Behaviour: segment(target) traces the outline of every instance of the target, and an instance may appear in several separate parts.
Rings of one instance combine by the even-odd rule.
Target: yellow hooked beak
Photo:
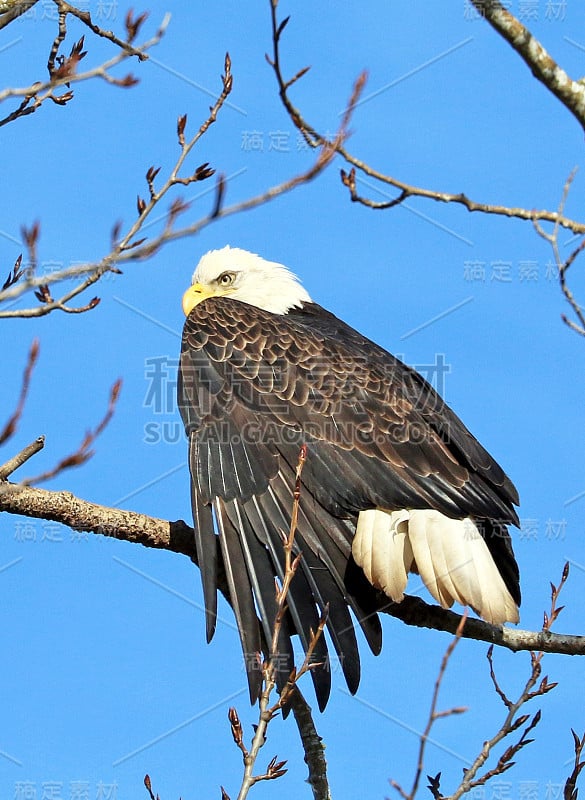
[[[192,309],[199,303],[207,298],[215,295],[216,293],[213,289],[204,286],[200,283],[195,283],[189,287],[183,296],[182,302],[182,306],[185,316],[188,317]]]

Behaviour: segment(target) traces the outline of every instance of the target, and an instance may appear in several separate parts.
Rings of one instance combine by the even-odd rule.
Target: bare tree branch
[[[39,353],[39,342],[36,338],[32,343],[29,351],[27,363],[23,374],[20,394],[15,410],[0,432],[0,445],[3,444],[15,433],[24,409],[30,385],[31,378]]]
[[[4,481],[34,455],[44,448],[45,436],[40,436],[24,448],[0,467],[0,481]]]
[[[574,748],[574,760],[573,769],[565,784],[564,791],[564,800],[577,800],[578,796],[578,790],[576,787],[577,781],[582,770],[585,766],[585,761],[581,761],[581,757],[585,744],[585,733],[580,739],[573,729],[572,732]]]
[[[297,686],[289,694],[289,702],[293,712],[304,750],[304,759],[309,771],[307,781],[310,785],[313,792],[314,800],[330,800],[331,797],[327,775],[327,763],[325,757],[325,746],[315,727],[310,707]]]
[[[546,630],[534,631],[510,628],[506,626],[496,626],[476,618],[468,618],[462,637],[482,641],[508,649],[514,652],[535,650],[568,655],[585,655],[585,636],[577,635],[552,633]],[[461,614],[427,603],[420,598],[412,596],[406,596],[400,604],[390,604],[381,597],[379,611],[400,619],[407,625],[444,631],[454,635],[461,618]]]
[[[509,700],[499,684],[493,668],[493,645],[489,648],[487,656],[490,666],[490,675],[496,691],[507,711],[504,721],[496,733],[483,743],[481,750],[471,766],[464,773],[463,778],[457,789],[449,796],[449,800],[456,800],[477,787],[484,785],[493,778],[502,774],[514,766],[514,759],[522,749],[533,741],[529,736],[542,719],[540,709],[533,715],[519,713],[523,706],[535,698],[543,696],[555,688],[558,684],[549,682],[547,675],[541,678],[543,652],[531,652],[531,672],[516,702]],[[568,576],[568,564],[563,570],[561,582],[556,586],[551,583],[551,610],[545,617],[543,629],[549,633],[562,608],[558,606],[558,598]],[[492,754],[496,746],[525,726],[518,739],[506,748],[493,767],[480,774],[480,772]]]
[[[142,48],[134,48],[131,43],[136,37],[141,27],[148,17],[148,13],[143,13],[134,18],[131,8],[127,13],[125,19],[125,24],[127,37],[125,41],[118,37],[111,31],[102,28],[93,22],[89,12],[81,10],[64,0],[55,0],[60,13],[65,14],[69,14],[77,18],[91,30],[97,36],[108,40],[125,52],[130,56],[136,56],[140,62],[149,58]]]
[[[428,189],[413,185],[394,177],[381,172],[350,153],[342,142],[336,145],[336,151],[352,168],[349,172],[341,171],[342,182],[349,189],[352,200],[374,209],[390,209],[411,197],[418,197],[442,203],[453,203],[464,206],[469,212],[478,212],[530,221],[545,221],[560,225],[576,234],[585,234],[585,223],[574,220],[554,211],[533,209],[480,202],[472,199],[462,192],[448,192]],[[300,69],[292,79],[285,79],[281,68],[280,47],[281,37],[289,18],[279,22],[277,16],[278,0],[271,0],[273,53],[271,57],[266,58],[274,71],[281,100],[292,122],[304,137],[309,146],[314,148],[321,147],[328,140],[317,129],[306,120],[299,109],[294,105],[289,96],[288,89],[305,74],[308,68]],[[385,185],[398,190],[399,194],[386,202],[378,203],[362,196],[358,193],[356,171]],[[475,0],[476,4],[484,8],[484,0]],[[585,87],[581,87],[581,91],[585,93]]]
[[[573,80],[556,62],[526,27],[497,0],[471,0],[476,9],[522,58],[533,74],[553,95],[559,99],[585,129],[585,85],[579,81]]]
[[[443,656],[435,683],[427,722],[424,730],[419,739],[419,751],[413,784],[410,792],[406,792],[402,786],[395,780],[391,779],[390,784],[399,794],[403,800],[414,800],[418,790],[421,777],[423,773],[426,748],[432,728],[437,720],[451,715],[464,713],[467,709],[463,707],[454,707],[444,711],[437,711],[438,695],[451,657],[462,635],[467,618],[467,612],[465,612],[461,619],[454,637]],[[439,788],[440,773],[436,778],[432,779],[431,792],[434,787]]]
[[[529,736],[542,719],[540,709],[533,715],[520,712],[527,703],[538,697],[542,697],[555,688],[558,684],[549,682],[547,675],[541,678],[543,652],[530,652],[531,664],[529,677],[516,701],[510,700],[500,686],[494,670],[492,644],[487,653],[490,676],[497,695],[506,708],[506,715],[501,725],[492,737],[483,742],[481,749],[471,766],[464,770],[461,782],[450,795],[445,795],[441,788],[441,772],[428,776],[430,792],[435,800],[456,800],[473,790],[488,783],[492,779],[505,773],[515,765],[514,760],[521,750],[534,741]],[[394,780],[389,781],[403,800],[414,800],[424,768],[424,753],[429,734],[433,724],[437,719],[468,710],[458,707],[442,712],[436,712],[438,693],[452,653],[463,633],[466,620],[463,618],[458,628],[456,636],[444,655],[435,685],[428,721],[424,731],[420,736],[419,755],[412,790],[408,793]],[[551,584],[551,601],[550,612],[544,614],[544,630],[549,631],[563,609],[558,604],[559,597],[568,577],[568,565],[565,565],[559,585]],[[581,741],[573,731],[575,756],[575,766],[565,785],[565,800],[577,800],[575,787],[578,776],[584,764],[579,762],[585,738]],[[493,766],[481,772],[499,744],[512,737],[521,730],[519,737],[502,752]]]
[[[9,99],[22,98],[19,106],[0,121],[0,126],[6,125],[18,118],[33,113],[48,100],[60,105],[66,104],[74,97],[69,85],[97,78],[101,79],[110,84],[125,88],[135,85],[137,79],[130,75],[118,79],[110,71],[119,64],[134,56],[142,60],[147,58],[146,51],[157,45],[165,33],[170,21],[170,14],[165,15],[159,29],[152,38],[136,48],[130,42],[144,20],[143,14],[135,20],[131,15],[126,17],[127,41],[122,40],[111,32],[103,30],[93,23],[88,12],[81,11],[63,0],[54,0],[59,10],[58,32],[52,44],[48,60],[49,79],[45,81],[38,81],[26,87],[14,88],[10,87],[0,91],[0,103]],[[78,65],[85,54],[82,50],[84,41],[82,37],[71,49],[71,54],[67,57],[57,54],[67,34],[66,19],[68,14],[75,16],[88,26],[93,33],[112,42],[121,50],[118,54],[105,62],[84,72],[77,72]],[[64,86],[66,91],[58,93]],[[1,26],[4,18],[0,17]]]
[[[559,265],[559,279],[562,292],[579,320],[579,325],[563,314],[562,319],[571,329],[585,337],[585,314],[582,307],[576,300],[572,292],[567,283],[567,271],[577,257],[585,248],[585,239],[583,239],[579,245],[564,262]]]
[[[280,635],[287,610],[287,604],[290,587],[302,558],[302,554],[292,557],[297,526],[301,488],[301,477],[307,456],[307,448],[304,444],[300,449],[297,466],[290,526],[287,535],[283,534],[284,570],[281,581],[276,581],[276,612],[269,651],[262,666],[263,684],[259,700],[259,717],[249,751],[244,744],[242,727],[235,709],[231,708],[229,714],[233,739],[243,756],[244,773],[237,800],[245,800],[253,786],[259,782],[277,779],[286,773],[285,761],[277,761],[276,755],[270,762],[264,773],[254,774],[255,765],[266,740],[268,726],[278,713],[288,707],[290,699],[295,695],[295,705],[302,721],[298,723],[303,745],[306,740],[314,746],[316,731],[310,733],[310,739],[307,739],[307,717],[311,718],[311,713],[297,689],[298,680],[315,666],[313,659],[314,650],[323,632],[328,610],[323,612],[317,629],[313,632],[300,670],[293,667],[286,683],[281,689],[279,699],[271,705],[271,696],[277,685]],[[320,778],[311,782],[315,798],[327,798],[329,794],[326,772],[326,764],[322,756],[316,763]],[[313,757],[306,751],[305,759],[311,771]],[[222,788],[222,796],[228,796]]]
[[[193,530],[182,520],[171,522],[134,512],[111,508],[83,500],[66,491],[50,491],[0,480],[0,511],[28,517],[57,521],[75,530],[92,532],[186,555],[197,565],[193,539]],[[495,626],[476,618],[468,618],[461,637],[487,642],[513,651],[532,650],[569,655],[585,655],[585,636],[554,633],[547,630],[531,631]],[[454,634],[462,618],[459,614],[428,603],[417,597],[406,596],[401,603],[393,603],[380,594],[379,612],[388,614],[412,626],[429,628]]]
[[[232,88],[231,61],[226,53],[222,91],[207,117],[190,141],[186,141],[184,135],[187,120],[186,115],[178,118],[177,131],[181,152],[167,179],[158,191],[153,184],[159,170],[151,167],[145,172],[150,199],[137,198],[138,217],[123,236],[119,239],[119,229],[115,227],[112,251],[98,262],[67,268],[45,276],[36,276],[32,273],[0,292],[0,303],[13,300],[34,289],[41,290],[40,305],[35,307],[0,311],[0,318],[17,317],[27,318],[44,316],[55,310],[78,313],[95,307],[100,300],[96,297],[81,309],[71,309],[66,304],[98,281],[106,272],[120,272],[116,265],[148,259],[168,242],[194,235],[217,220],[258,207],[314,179],[328,166],[335,154],[337,148],[346,137],[351,113],[363,89],[364,80],[361,76],[353,87],[347,112],[343,117],[337,134],[332,142],[324,141],[314,162],[305,171],[282,182],[251,198],[227,207],[222,206],[225,193],[225,180],[221,177],[216,185],[215,198],[211,211],[204,217],[180,229],[174,228],[177,217],[190,207],[177,198],[167,213],[160,233],[148,242],[145,238],[135,239],[142,231],[154,210],[173,187],[207,179],[215,173],[207,163],[200,165],[188,178],[178,175],[191,151],[215,121]],[[75,287],[56,300],[49,290],[50,285],[85,276]]]
[[[551,245],[555,262],[557,268],[561,290],[578,320],[578,324],[563,314],[562,319],[569,327],[580,335],[585,336],[585,313],[582,306],[577,302],[567,282],[567,273],[569,268],[585,248],[585,237],[572,252],[567,259],[563,259],[560,253],[559,238],[560,229],[557,221],[550,233],[544,230],[537,220],[533,220],[534,226],[537,233]],[[572,183],[576,174],[575,168],[568,177],[565,183],[558,211],[562,215]]]
[[[148,547],[167,550],[185,555],[197,564],[197,559],[194,547],[193,529],[181,520],[175,522],[171,522],[132,511],[108,507],[86,501],[66,491],[53,491],[0,480],[0,510],[19,515],[59,522],[75,531],[89,532],[140,544]]]
[[[464,206],[468,211],[509,217],[531,222],[540,221],[555,223],[576,234],[585,233],[585,223],[576,221],[554,211],[505,206],[474,201],[463,193],[453,193],[431,190],[415,186],[379,172],[349,154],[342,153],[354,167],[347,174],[344,170],[340,171],[342,183],[349,189],[352,201],[376,210],[384,210],[392,208],[412,197],[419,197],[443,203],[454,203]],[[357,187],[356,168],[368,175],[399,190],[399,195],[385,202],[377,202],[358,194]]]
[[[17,18],[25,13],[36,4],[39,0],[4,0],[2,11],[0,14],[0,30],[2,29],[12,22]]]
[[[336,145],[335,150],[351,167],[348,171],[341,169],[340,174],[342,183],[348,189],[351,200],[374,210],[387,210],[399,205],[411,197],[419,197],[443,203],[453,203],[461,205],[469,211],[510,217],[532,222],[539,234],[550,242],[555,253],[561,289],[576,318],[576,322],[563,315],[562,320],[573,330],[585,337],[585,311],[575,298],[567,283],[567,270],[585,247],[585,239],[565,261],[560,256],[558,246],[558,234],[561,227],[579,235],[585,234],[585,223],[566,217],[563,211],[573,173],[566,183],[562,201],[556,211],[531,209],[479,202],[471,199],[464,192],[455,193],[432,190],[419,187],[382,173],[350,153],[343,142]],[[556,96],[561,100],[585,127],[585,83],[572,80],[556,63],[526,28],[496,0],[473,0],[475,7],[521,55],[531,68],[535,76]],[[286,80],[282,72],[280,49],[281,38],[290,18],[278,21],[278,0],[271,0],[271,12],[273,53],[267,60],[275,74],[281,100],[290,118],[311,148],[320,147],[327,141],[305,118],[289,97],[289,88],[306,73],[308,68],[301,69],[290,79]],[[359,181],[379,191],[378,186],[369,184],[360,176],[365,176],[395,189],[399,193],[385,201],[376,201],[357,191]],[[541,222],[551,222],[554,227],[552,234],[544,233]]]

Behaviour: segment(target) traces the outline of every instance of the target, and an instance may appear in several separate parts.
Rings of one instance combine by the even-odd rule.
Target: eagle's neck
[[[301,310],[306,306],[313,304],[309,295],[302,285],[295,280],[290,280],[286,282],[286,291],[281,291],[277,290],[271,285],[267,286],[265,290],[256,291],[252,304],[273,314],[282,315]],[[240,291],[237,299],[247,301]]]

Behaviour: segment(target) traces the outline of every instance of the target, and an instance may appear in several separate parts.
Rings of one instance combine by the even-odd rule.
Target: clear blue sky
[[[7,457],[42,432],[47,447],[22,473],[40,472],[77,447],[84,432],[101,418],[113,380],[125,380],[117,412],[87,467],[63,474],[46,488],[67,489],[84,498],[169,519],[190,518],[186,447],[172,394],[182,324],[181,295],[202,252],[230,242],[291,266],[316,300],[419,369],[443,359],[451,367],[442,390],[448,401],[519,486],[524,531],[513,536],[522,575],[521,627],[538,629],[565,559],[574,563],[558,630],[582,634],[585,585],[583,518],[585,509],[584,342],[559,321],[565,304],[550,271],[551,251],[527,223],[468,214],[464,209],[412,199],[390,212],[372,212],[349,202],[336,163],[314,183],[257,210],[217,224],[98,285],[101,305],[89,314],[4,322],[2,415],[11,412],[30,341],[40,337],[41,354],[22,426],[3,454]],[[219,796],[220,783],[235,797],[242,764],[229,732],[226,709],[235,703],[249,735],[257,712],[248,706],[238,638],[227,606],[213,644],[205,645],[199,574],[185,558],[33,521],[3,517],[0,568],[2,662],[0,756],[0,797],[45,798],[143,798],[142,777],[148,771],[163,800]],[[365,67],[369,72],[366,99],[354,115],[349,149],[381,170],[415,184],[508,205],[556,208],[569,170],[583,163],[583,131],[569,113],[535,81],[517,55],[462,3],[409,2],[283,3],[281,14],[293,13],[282,44],[287,75],[310,63],[313,69],[291,93],[310,121],[325,132],[335,130],[354,78]],[[220,118],[193,155],[192,166],[206,161],[229,176],[227,201],[241,200],[306,168],[311,160],[279,103],[264,53],[270,49],[269,3],[175,3],[169,31],[150,62],[130,66],[142,83],[127,92],[99,82],[78,85],[69,107],[51,106],[1,129],[2,206],[0,252],[6,273],[21,250],[19,227],[41,220],[40,261],[46,270],[106,254],[114,220],[134,220],[136,195],[145,193],[144,173],[151,164],[168,169],[177,154],[175,119],[187,111],[191,132],[200,125],[219,86],[225,50],[233,57],[234,91]],[[326,743],[333,796],[379,798],[390,795],[390,776],[409,787],[438,664],[449,639],[444,633],[411,629],[390,618],[384,620],[385,645],[378,659],[363,651],[363,678],[357,698],[348,697],[341,675],[335,675],[331,701],[316,723]],[[517,767],[475,800],[555,800],[571,759],[570,727],[583,732],[582,662],[550,655],[544,669],[561,686],[545,699],[537,741],[522,753]],[[440,706],[469,705],[469,714],[436,725],[425,772],[442,772],[446,793],[504,715],[491,687],[482,643],[462,642],[445,680]],[[574,78],[585,74],[585,8],[578,1],[510,3]],[[42,77],[55,24],[52,4],[40,1],[32,15],[2,30],[0,58],[4,85],[24,85]],[[294,721],[274,721],[260,764],[275,754],[289,759],[290,773],[278,782],[254,788],[253,797],[310,797]],[[528,654],[496,653],[501,683],[513,694],[528,674]],[[85,4],[101,23],[121,32],[125,6],[92,1]],[[194,203],[187,219],[208,212],[211,195],[194,186],[181,194]],[[567,214],[578,218],[585,198],[584,177],[579,172],[567,204]],[[86,67],[114,52],[88,36]],[[145,32],[152,33],[168,6],[155,0]],[[578,297],[585,298],[582,260],[570,276]],[[161,386],[150,380],[158,358],[167,375]],[[563,255],[576,243],[561,233]]]

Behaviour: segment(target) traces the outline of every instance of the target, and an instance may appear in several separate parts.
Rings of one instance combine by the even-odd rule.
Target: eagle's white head
[[[310,296],[300,283],[297,277],[284,266],[278,263],[267,261],[257,255],[241,249],[228,246],[221,249],[209,251],[200,260],[193,275],[192,284],[183,296],[183,310],[187,317],[195,305],[209,297],[224,296],[258,307],[275,314],[285,314],[291,309],[311,300]]]

